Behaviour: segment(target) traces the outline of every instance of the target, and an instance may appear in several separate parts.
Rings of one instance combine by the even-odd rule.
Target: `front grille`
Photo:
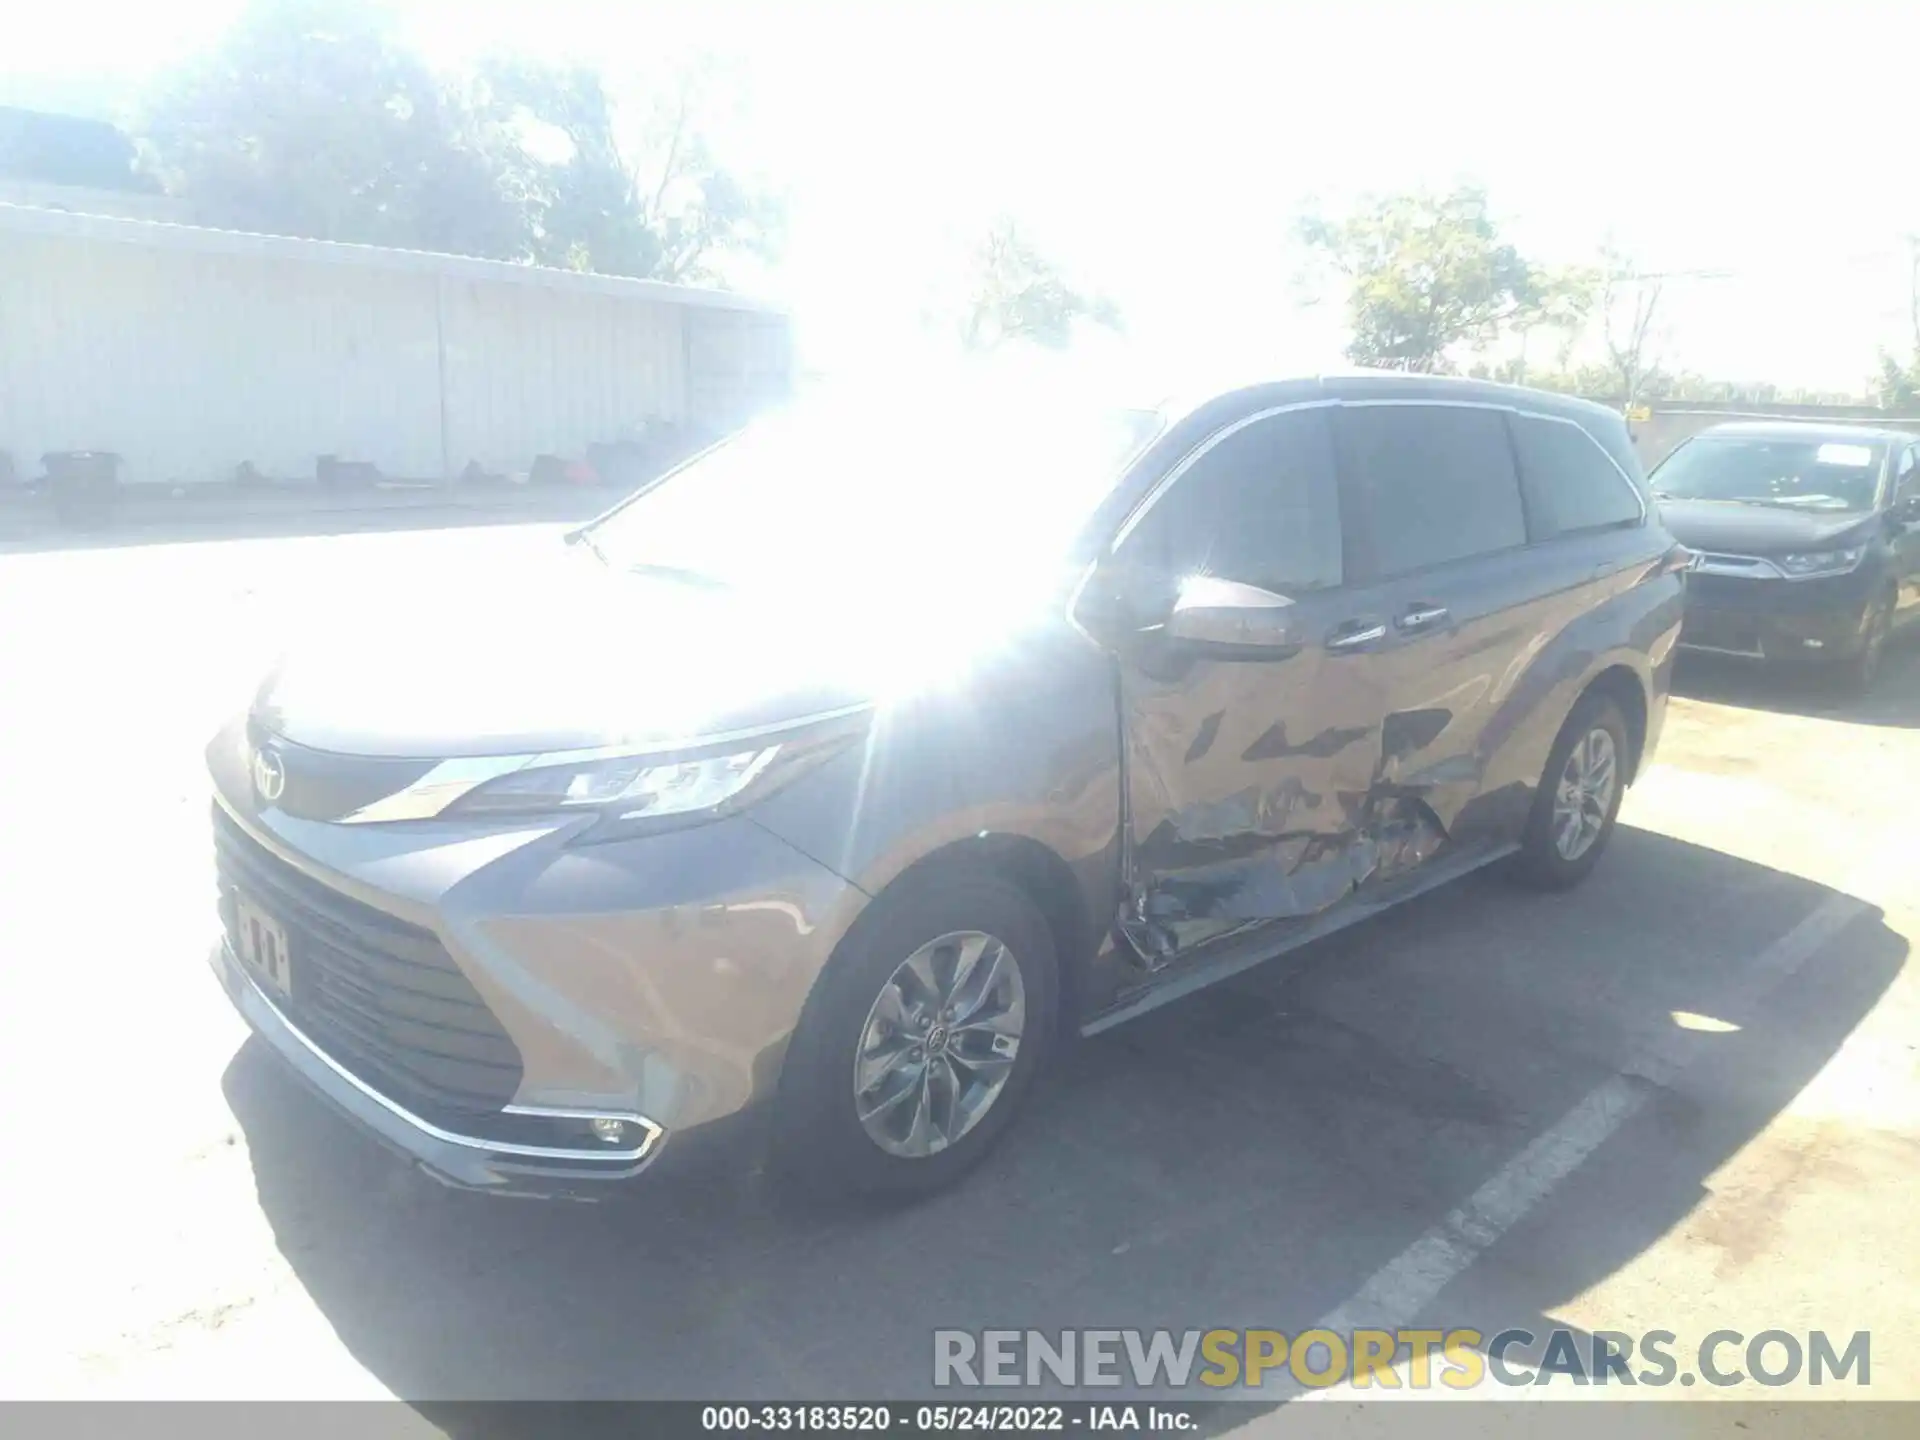
[[[329,1056],[374,1089],[433,1122],[457,1129],[463,1121],[498,1113],[521,1084],[522,1064],[517,1048],[434,933],[334,891],[271,854],[216,805],[214,831],[222,918],[232,935],[237,891],[286,927],[291,953],[291,997],[274,999],[290,1020]]]

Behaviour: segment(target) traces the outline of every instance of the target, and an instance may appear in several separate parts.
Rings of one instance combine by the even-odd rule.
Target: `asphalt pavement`
[[[1630,796],[1612,849],[1586,887],[1548,898],[1481,876],[1070,1050],[1002,1150],[961,1189],[905,1211],[797,1211],[722,1175],[669,1176],[610,1206],[519,1203],[450,1192],[404,1169],[305,1095],[241,1029],[204,965],[215,922],[200,745],[245,698],[267,655],[306,627],[375,626],[396,607],[425,607],[457,626],[459,581],[508,574],[520,547],[555,543],[554,525],[134,544],[0,555],[0,1144],[10,1163],[0,1247],[0,1396],[345,1397],[480,1398],[916,1396],[929,1392],[935,1328],[1420,1326],[1676,1332],[1681,1352],[1713,1330],[1872,1333],[1871,1398],[1920,1398],[1920,1263],[1908,1227],[1920,1183],[1920,992],[1909,954],[1920,927],[1913,810],[1920,791],[1920,647],[1906,647],[1870,701],[1838,705],[1820,686],[1690,666],[1657,764]],[[1694,1385],[1649,1392],[1667,1400],[1826,1398],[1803,1378],[1780,1389]],[[1307,1406],[1235,1416],[1270,1429]],[[1719,1433],[1706,1406],[1684,1433]]]

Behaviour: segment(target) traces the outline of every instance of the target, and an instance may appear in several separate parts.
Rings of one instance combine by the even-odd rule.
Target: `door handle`
[[[1411,608],[1401,615],[1397,622],[1400,629],[1407,631],[1413,631],[1431,627],[1442,623],[1450,618],[1450,610],[1445,606],[1418,605]]]
[[[1325,643],[1325,648],[1332,651],[1343,651],[1356,649],[1384,638],[1387,632],[1385,624],[1378,622],[1350,621],[1335,631]]]

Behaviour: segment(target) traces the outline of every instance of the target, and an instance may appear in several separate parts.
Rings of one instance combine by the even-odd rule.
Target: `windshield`
[[[803,403],[765,418],[667,478],[588,532],[593,548],[612,566],[734,588],[777,587],[790,593],[871,582],[878,575],[909,571],[931,584],[990,588],[1038,570],[1051,573],[1126,464],[1160,427],[1158,412],[1004,398],[976,408],[951,395],[915,404]]]
[[[1873,507],[1885,447],[1877,443],[1808,439],[1699,436],[1678,449],[1652,473],[1651,484],[1659,498],[1704,500],[1835,511],[1869,510]]]

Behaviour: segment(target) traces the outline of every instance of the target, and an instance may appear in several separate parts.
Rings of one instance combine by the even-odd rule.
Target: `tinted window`
[[[1501,411],[1451,406],[1394,406],[1353,406],[1339,411],[1344,454],[1370,534],[1378,574],[1389,577],[1435,564],[1525,544],[1526,524],[1508,436]]]
[[[1609,456],[1577,425],[1570,422],[1521,415],[1510,418],[1523,483],[1535,533],[1541,537],[1638,522],[1642,512],[1637,494]]]
[[[1174,581],[1199,574],[1223,577],[1286,594],[1337,585],[1341,578],[1341,546],[1335,471],[1325,410],[1300,410],[1267,417],[1230,434],[1207,450],[1158,500],[1121,544],[1120,557],[1129,569]]]

